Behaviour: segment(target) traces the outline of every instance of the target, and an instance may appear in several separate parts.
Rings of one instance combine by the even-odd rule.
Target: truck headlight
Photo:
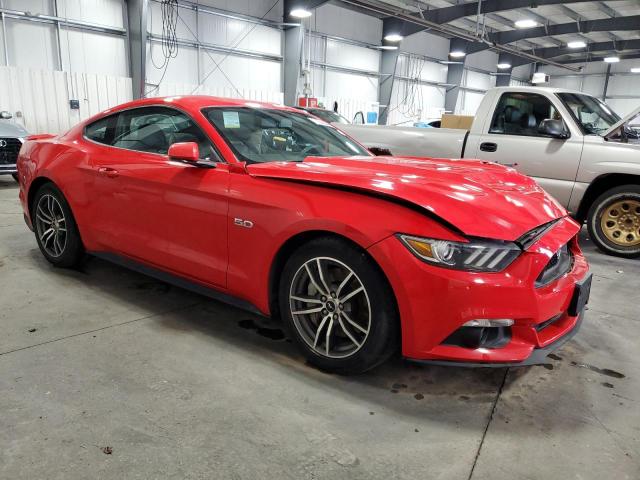
[[[497,272],[503,270],[519,256],[522,250],[515,243],[492,240],[481,240],[473,239],[466,243],[425,238],[399,234],[398,237],[401,241],[412,253],[423,261],[454,269],[483,272]]]

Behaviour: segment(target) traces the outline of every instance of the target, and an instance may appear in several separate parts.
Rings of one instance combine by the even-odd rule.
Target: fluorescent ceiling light
[[[463,51],[457,50],[449,53],[449,56],[453,58],[462,58],[466,56],[466,53]]]
[[[459,61],[441,60],[438,62],[441,64],[447,65],[458,64],[462,64],[465,62]]]
[[[290,12],[290,16],[301,19],[310,17],[312,14],[312,12],[308,10],[301,8],[296,8],[298,9],[294,9]]]
[[[518,28],[532,28],[537,26],[538,24],[535,20],[529,19],[523,19],[515,22],[515,26]]]
[[[640,67],[634,67],[630,69],[630,72],[633,73],[640,73]]]
[[[381,50],[397,50],[398,48],[398,46],[390,45],[384,45],[376,47]]]
[[[620,58],[616,56],[610,56],[612,57],[608,57],[604,58],[604,62],[609,63],[616,63],[620,61]]]
[[[576,49],[585,48],[586,46],[586,42],[582,41],[573,41],[567,43],[567,47],[572,49]]]
[[[400,42],[404,38],[402,35],[394,33],[390,34],[389,34],[384,37],[384,40],[391,42]]]
[[[509,63],[499,63],[498,65],[497,63],[497,68],[502,69],[507,69],[511,68],[512,65]]]

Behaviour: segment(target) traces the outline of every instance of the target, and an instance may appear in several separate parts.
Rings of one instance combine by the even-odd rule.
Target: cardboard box
[[[474,117],[470,116],[447,114],[443,114],[441,122],[441,128],[461,129],[466,130],[470,130]]]

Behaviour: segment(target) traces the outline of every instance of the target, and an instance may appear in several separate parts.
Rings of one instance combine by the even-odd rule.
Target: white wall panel
[[[445,88],[441,87],[426,85],[417,85],[413,87],[413,91],[407,89],[408,82],[404,80],[396,79],[394,83],[387,123],[389,125],[396,125],[400,124],[409,125],[421,121],[429,121],[440,118],[444,110],[445,96]]]
[[[158,96],[164,96],[187,95],[195,90],[198,95],[209,95],[217,97],[230,98],[242,98],[248,100],[252,100],[282,104],[284,100],[282,92],[277,92],[247,89],[241,89],[237,90],[230,87],[209,86],[205,85],[198,86],[197,84],[164,83],[159,87]]]
[[[54,70],[57,65],[57,56],[56,37],[55,26],[48,24],[41,24],[16,20],[7,18],[6,20],[7,34],[7,47],[9,60],[9,64],[15,66],[39,68]]]
[[[211,59],[205,52],[201,52],[202,80],[204,85],[212,87],[234,87],[240,89],[257,90],[275,92],[281,92],[281,63],[277,62],[243,57],[228,56],[224,59],[225,55],[211,52]],[[213,71],[205,81],[204,76]],[[221,68],[216,68],[215,60]]]
[[[427,32],[419,32],[405,38],[401,43],[400,48],[401,52],[407,52],[427,56],[444,60],[448,59],[448,56],[450,41],[446,38],[431,34]]]
[[[162,48],[160,43],[154,41],[147,44],[147,83],[156,84],[162,80],[169,83],[179,83],[198,84],[197,74],[198,70],[197,49],[185,47],[180,47],[178,55],[174,58],[170,59],[165,69],[163,66]]]
[[[326,81],[323,96],[355,99],[373,102],[377,100],[378,88],[378,80],[377,78],[351,74],[342,72],[326,70]]]
[[[269,0],[198,0],[201,5],[209,6],[232,12],[259,18],[263,17],[267,11],[272,10],[264,18],[268,20],[277,21],[282,21],[283,9],[283,1]]]
[[[125,28],[123,12],[124,6],[124,0],[58,0],[58,16],[66,18],[116,27]]]
[[[380,52],[375,50],[329,39],[327,39],[326,46],[326,63],[333,65],[362,70],[378,72],[380,59]]]
[[[469,87],[477,89],[487,90],[495,86],[495,77],[488,74],[481,73],[469,70],[465,70],[463,75],[462,86]]]
[[[21,11],[28,11],[34,14],[54,15],[53,0],[3,0],[4,8]]]
[[[461,90],[458,96],[457,101],[456,110],[456,114],[461,115],[475,115],[480,104],[484,96],[483,93],[474,92],[466,90]]]
[[[604,76],[585,76],[583,82],[582,91],[596,97],[601,97],[603,93],[604,83]]]
[[[550,87],[554,87],[567,89],[572,90],[581,90],[583,78],[576,76],[557,77],[551,76],[548,85]]]
[[[380,44],[382,33],[382,21],[372,16],[357,12],[334,5],[330,4],[326,4],[314,10],[314,14],[307,22],[313,30],[327,34],[377,45]]]
[[[465,62],[465,66],[467,66],[490,71],[496,71],[496,66],[498,62],[498,54],[488,50],[474,53],[467,56]]]
[[[30,133],[62,133],[78,122],[112,106],[131,100],[132,87],[130,78],[40,70],[12,67],[0,67],[0,92],[10,91],[11,95],[3,99],[3,108],[13,113],[16,120],[23,124]],[[71,110],[69,106],[69,99],[80,99],[80,110]]]
[[[116,76],[128,76],[126,37],[104,35],[96,32],[86,32],[74,29],[61,28],[61,44],[63,55],[62,61],[64,70],[74,72],[83,72]]]
[[[640,97],[636,98],[630,99],[607,99],[606,103],[619,115],[622,116],[627,115],[640,106]]]

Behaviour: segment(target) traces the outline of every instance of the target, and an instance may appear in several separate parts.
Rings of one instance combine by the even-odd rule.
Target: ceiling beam
[[[640,24],[640,15],[632,16],[611,18],[594,20],[584,20],[580,22],[573,22],[537,27],[531,29],[521,30],[513,30],[488,34],[491,42],[499,44],[506,44],[528,39],[546,37],[554,35],[561,35],[581,33],[617,31],[637,31]],[[489,46],[481,44],[473,44],[471,47],[471,53],[489,48]]]
[[[551,5],[583,2],[585,0],[482,0],[481,13],[485,14],[531,7],[536,7],[546,5]],[[426,19],[442,24],[464,17],[473,16],[477,14],[478,3],[474,1],[447,7],[440,8],[423,13]]]
[[[562,62],[568,64],[580,63],[591,62],[604,61],[605,56],[601,55],[595,56],[588,56],[586,55],[581,57],[568,59]],[[640,52],[633,52],[626,54],[622,53],[618,55],[622,60],[631,59],[640,59]]]
[[[589,44],[589,50],[585,54],[586,57],[592,52],[604,52],[611,51],[622,52],[632,50],[640,50],[640,39],[634,39],[632,40],[626,40],[602,42],[598,42]],[[551,47],[534,50],[527,52],[545,59],[552,59],[566,55],[570,55],[580,53],[566,47]],[[530,63],[530,60],[523,58],[514,59],[514,66]]]

